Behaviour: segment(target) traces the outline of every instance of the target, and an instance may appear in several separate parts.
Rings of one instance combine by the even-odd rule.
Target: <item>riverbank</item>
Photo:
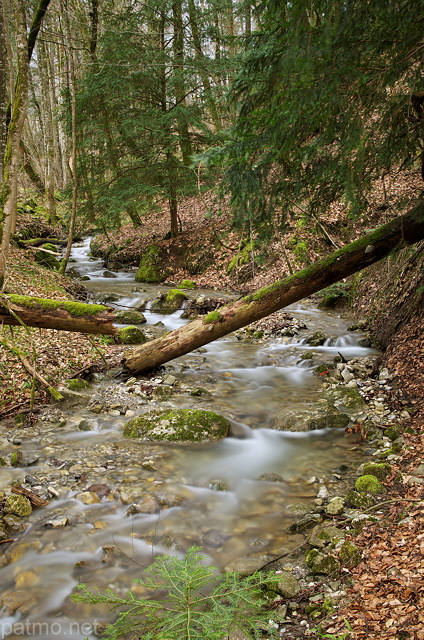
[[[422,640],[420,610],[422,593],[416,579],[421,575],[420,554],[421,545],[420,529],[422,525],[421,508],[420,462],[423,458],[422,427],[422,347],[423,323],[418,314],[402,324],[401,329],[391,336],[389,345],[379,364],[372,373],[376,391],[370,399],[379,406],[379,374],[386,368],[392,377],[383,395],[388,413],[392,409],[399,414],[407,412],[399,421],[407,431],[403,436],[402,450],[390,453],[391,474],[382,481],[388,492],[381,501],[377,513],[377,521],[366,525],[361,532],[353,528],[343,512],[332,516],[334,524],[339,527],[348,526],[347,534],[362,553],[362,560],[355,568],[344,567],[341,575],[349,579],[327,577],[324,583],[318,582],[306,593],[304,589],[286,601],[295,605],[288,610],[291,620],[283,637],[289,640],[307,637],[317,637],[317,631],[312,630],[321,624],[330,633],[343,633],[347,619],[353,630],[350,637],[360,640],[367,638],[399,639],[408,637]],[[68,334],[57,336],[60,341],[56,347],[49,333],[34,331],[35,339],[46,342],[36,343],[41,359],[40,364],[55,382],[75,374],[78,370],[92,364],[93,356],[103,368],[104,363],[98,349],[110,364],[119,362],[119,347],[98,342],[95,348],[81,336],[72,337]],[[50,282],[39,288],[44,273],[33,268],[30,262],[25,268],[22,255],[17,254],[16,263],[21,275],[11,282],[14,288],[27,285],[30,271],[34,277],[25,293],[42,296],[66,297],[69,282],[62,280],[63,289],[59,290],[55,273]],[[330,597],[324,586],[327,582],[332,582],[331,593],[343,591],[341,603],[328,614],[320,604]],[[279,318],[268,318],[253,331],[274,330]],[[388,425],[382,415],[379,428],[383,434]],[[374,270],[372,286],[378,289],[378,279]],[[81,457],[90,459],[90,455],[82,453],[75,456],[74,463]],[[384,266],[381,270],[381,283],[385,281],[386,272]],[[365,289],[371,285],[362,279],[360,285]],[[401,483],[397,477],[398,469],[404,473]],[[121,413],[119,408],[107,407],[108,411]],[[365,295],[357,301],[358,307],[364,304]],[[371,307],[361,306],[366,315]],[[390,315],[390,309],[386,307],[384,316]],[[14,366],[20,367],[19,359],[15,359]],[[408,566],[412,556],[414,568]],[[157,464],[146,459],[146,465]],[[328,505],[328,499],[324,498],[323,506]],[[70,360],[72,367],[64,369]],[[152,474],[152,469],[147,467],[146,472]],[[353,586],[349,587],[349,580],[353,580]]]

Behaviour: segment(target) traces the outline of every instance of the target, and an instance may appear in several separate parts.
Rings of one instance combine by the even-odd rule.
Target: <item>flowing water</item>
[[[343,483],[343,474],[352,475],[361,461],[361,448],[352,444],[343,432],[336,429],[295,433],[274,429],[289,416],[322,404],[322,382],[311,369],[340,353],[347,359],[370,355],[373,351],[360,346],[362,335],[345,331],[351,320],[338,314],[320,311],[308,302],[292,305],[287,311],[308,327],[297,336],[271,338],[258,345],[230,335],[169,364],[166,371],[177,378],[178,393],[162,398],[131,394],[125,381],[108,377],[63,411],[67,421],[60,425],[47,421],[32,431],[23,429],[19,442],[23,455],[38,461],[29,467],[0,468],[1,486],[30,477],[34,489],[51,485],[56,493],[48,506],[32,512],[27,532],[6,550],[0,570],[0,587],[4,603],[17,598],[22,604],[13,615],[6,605],[0,615],[0,638],[26,637],[41,638],[67,637],[76,640],[94,637],[90,626],[95,616],[105,619],[105,611],[70,602],[69,595],[81,580],[93,587],[125,590],[158,553],[182,554],[192,544],[200,545],[212,563],[220,567],[254,558],[257,567],[295,548],[304,538],[299,534],[287,534],[287,528],[298,516],[303,504],[310,504],[324,483],[332,496]],[[191,446],[156,445],[122,438],[122,427],[132,416],[157,407],[198,408],[214,410],[228,418],[232,423],[231,436],[217,443]],[[136,308],[167,288],[134,282],[134,272],[117,273],[107,278],[101,261],[88,258],[89,240],[73,249],[74,268],[91,279],[84,283],[92,293],[116,293],[115,307]],[[161,320],[168,331],[184,324],[180,311],[164,317],[150,312],[147,304],[147,327]],[[84,504],[81,494],[93,483],[106,485],[110,492],[98,503]],[[319,328],[330,337],[321,348],[305,344],[305,337]],[[111,407],[94,414],[90,407],[93,395],[111,400]],[[231,300],[235,294],[204,290],[188,291],[189,296],[216,296]],[[132,406],[128,413],[112,407],[115,396],[118,408],[131,397]],[[210,393],[193,398],[189,391],[198,386]],[[301,358],[305,351],[313,351],[313,361]],[[156,384],[163,375],[158,373],[152,382]],[[80,429],[83,420],[89,430]],[[148,508],[131,507],[141,503]]]

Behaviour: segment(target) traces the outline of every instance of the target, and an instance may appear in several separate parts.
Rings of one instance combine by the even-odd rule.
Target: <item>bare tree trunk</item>
[[[29,79],[29,64],[42,21],[51,0],[39,0],[30,28],[28,39],[26,32],[25,7],[25,0],[15,0],[14,9],[18,26],[16,38],[17,52],[17,72],[13,98],[13,103],[9,106],[10,118],[6,114],[7,128],[7,135],[3,169],[3,178],[0,196],[0,289],[3,285],[10,244],[10,239],[15,230],[17,211],[17,196],[19,165],[20,145],[27,107]]]
[[[4,12],[2,3],[0,10],[0,185],[3,180],[3,167],[6,144],[6,120],[7,98],[7,50],[6,45]]]
[[[15,224],[17,212],[17,195],[20,151],[20,142],[25,119],[28,94],[29,69],[28,50],[26,31],[25,12],[22,0],[16,0],[15,10],[17,21],[17,31],[16,40],[18,56],[17,65],[17,74],[14,98],[8,128],[3,170],[3,179],[0,200],[2,211],[0,211],[1,226],[0,233],[1,238],[0,251],[0,289],[3,284],[9,250],[10,240]]]
[[[76,110],[76,88],[75,59],[73,50],[71,46],[71,28],[69,20],[67,1],[65,0],[64,13],[64,21],[65,23],[68,60],[68,72],[71,100],[71,150],[70,167],[73,181],[72,196],[72,205],[68,233],[68,240],[64,255],[59,268],[59,273],[65,273],[71,251],[75,228],[77,209],[78,181],[77,168],[77,133]]]
[[[424,201],[406,214],[386,224],[364,237],[346,246],[320,261],[295,274],[275,283],[190,323],[161,337],[135,349],[124,357],[123,364],[133,373],[145,372],[264,317],[280,309],[320,290],[346,277],[383,258],[405,241],[412,244],[424,239]]]

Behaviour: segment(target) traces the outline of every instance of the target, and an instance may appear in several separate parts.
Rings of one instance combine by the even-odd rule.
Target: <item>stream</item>
[[[22,482],[50,500],[48,506],[32,511],[26,532],[0,556],[0,596],[4,605],[0,613],[0,638],[95,638],[94,619],[108,620],[106,610],[72,602],[69,596],[80,581],[92,588],[112,588],[122,594],[158,554],[181,554],[195,543],[218,568],[254,569],[298,547],[305,535],[287,531],[324,488],[333,497],[351,482],[363,457],[361,446],[347,437],[343,429],[321,429],[300,432],[283,430],[281,426],[324,403],[322,379],[312,370],[340,353],[347,360],[374,356],[377,351],[361,346],[365,334],[346,331],[352,319],[335,312],[322,311],[306,300],[285,309],[303,328],[295,336],[267,335],[255,343],[237,332],[173,361],[152,377],[123,380],[113,371],[97,378],[90,389],[69,395],[65,403],[52,407],[35,426],[0,430],[0,456],[9,446],[19,447],[27,466],[0,468],[1,487],[13,481]],[[139,442],[122,437],[123,426],[133,417],[155,408],[198,408],[216,411],[231,420],[230,436],[216,443],[196,445],[168,445]],[[134,282],[134,271],[106,273],[101,261],[89,258],[89,239],[72,249],[73,268],[90,279],[83,283],[94,296],[115,294],[111,306],[134,309],[147,302],[145,331],[149,332],[159,320],[167,331],[185,324],[180,311],[166,316],[149,312],[149,302],[168,287]],[[191,297],[237,298],[234,293],[195,289],[185,292]],[[305,338],[319,328],[328,338],[322,346],[310,347]],[[202,395],[190,395],[200,387]]]

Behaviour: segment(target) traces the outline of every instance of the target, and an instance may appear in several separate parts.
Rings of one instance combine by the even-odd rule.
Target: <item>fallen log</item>
[[[18,326],[24,324],[31,327],[48,328],[60,330],[93,334],[118,335],[119,329],[113,324],[116,322],[114,309],[100,305],[94,305],[70,301],[43,299],[30,296],[14,295],[5,295],[0,300],[0,322],[7,325]]]
[[[259,290],[200,318],[155,340],[146,343],[125,354],[123,361],[124,367],[133,373],[143,373],[249,324],[316,292],[382,259],[395,249],[407,244],[412,244],[424,239],[424,201],[420,203],[405,214],[378,228],[369,234],[353,242],[303,270]]]

